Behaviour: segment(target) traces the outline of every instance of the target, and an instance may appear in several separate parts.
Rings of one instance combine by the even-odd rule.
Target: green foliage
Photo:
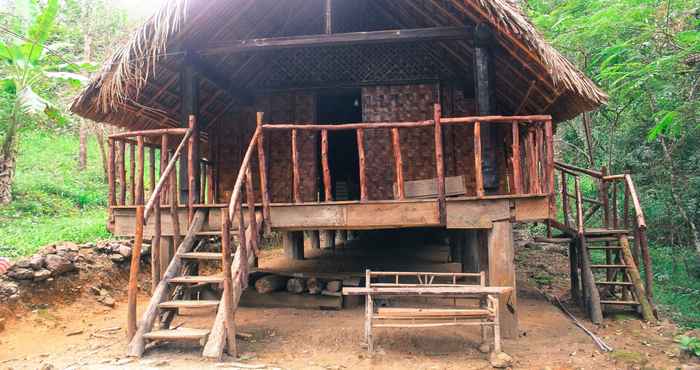
[[[700,339],[693,337],[685,336],[681,336],[676,339],[681,349],[696,357],[700,357]]]
[[[13,257],[30,254],[43,245],[63,240],[78,242],[85,242],[108,238],[109,234],[106,229],[106,185],[103,181],[103,172],[97,145],[94,141],[90,141],[88,149],[89,156],[87,169],[81,172],[76,169],[75,161],[77,153],[78,139],[73,135],[58,131],[36,130],[27,130],[21,133],[15,188],[15,199],[11,204],[0,208],[0,255]]]

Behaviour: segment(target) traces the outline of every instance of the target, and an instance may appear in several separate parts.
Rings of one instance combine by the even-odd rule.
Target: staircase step
[[[604,242],[616,242],[620,241],[618,237],[590,237],[585,239],[587,243]],[[628,239],[632,239],[629,236]]]
[[[154,331],[144,334],[144,338],[148,340],[183,340],[190,341],[194,340],[203,341],[208,337],[210,330],[206,329],[202,329],[186,328],[181,327],[181,328],[166,330],[158,330]]]
[[[621,305],[639,305],[639,302],[635,301],[626,301],[608,300],[601,300],[600,303],[602,304]]]
[[[158,307],[162,309],[169,309],[192,308],[201,308],[218,307],[220,301],[216,300],[176,300],[174,301],[168,301],[160,303]]]
[[[179,255],[181,258],[185,259],[208,260],[221,261],[222,257],[222,253],[218,252],[190,252],[186,253],[183,253]]]
[[[630,231],[626,229],[612,229],[598,228],[594,228],[592,229],[586,229],[584,233],[585,235],[598,236],[614,235],[621,234],[626,234],[630,233]]]
[[[627,265],[607,265],[603,264],[601,265],[591,265],[590,267],[593,269],[598,269],[615,268],[627,268]]]
[[[587,248],[590,250],[619,250],[622,248],[619,246],[588,246]]]
[[[598,281],[594,283],[597,285],[602,285],[621,286],[632,286],[633,284],[632,282],[612,281]]]
[[[223,283],[223,277],[219,276],[179,276],[168,280],[169,283],[176,284],[196,284],[201,283],[210,284]]]
[[[571,238],[561,237],[543,238],[545,237],[535,237],[534,240],[535,242],[550,243],[570,243],[572,239]]]

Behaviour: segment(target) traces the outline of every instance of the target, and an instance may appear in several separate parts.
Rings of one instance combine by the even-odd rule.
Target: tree
[[[3,36],[0,40],[0,83],[3,93],[9,96],[12,103],[10,116],[0,150],[0,204],[8,204],[11,200],[12,184],[15,168],[18,131],[23,119],[42,114],[52,120],[61,122],[66,120],[61,113],[43,94],[48,84],[58,81],[79,85],[87,79],[79,74],[80,66],[65,61],[61,55],[48,49],[44,45],[50,37],[59,8],[58,0],[48,0],[42,8],[36,0],[15,0],[14,18],[9,27],[2,26]]]

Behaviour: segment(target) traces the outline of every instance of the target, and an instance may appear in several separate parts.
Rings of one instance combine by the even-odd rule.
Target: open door
[[[354,130],[346,131],[328,131],[328,158],[331,177],[333,200],[359,200],[360,196],[359,185],[359,159],[357,148],[356,134]],[[362,114],[361,93],[360,89],[347,89],[330,93],[322,93],[318,95],[318,123],[323,124],[333,124],[356,123],[362,121]],[[325,191],[321,180],[321,195]],[[320,152],[320,139],[319,141],[319,154]]]

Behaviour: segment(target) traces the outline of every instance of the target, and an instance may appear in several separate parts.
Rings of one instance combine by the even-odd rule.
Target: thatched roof
[[[105,64],[102,70],[75,100],[70,110],[84,117],[133,129],[177,126],[180,114],[178,73],[186,59],[184,50],[194,51],[199,62],[201,79],[199,99],[201,119],[211,124],[242,104],[238,92],[253,94],[277,88],[306,88],[325,78],[338,79],[340,84],[370,84],[382,80],[372,75],[336,77],[340,72],[329,68],[358,68],[347,64],[369,55],[367,62],[376,59],[395,60],[392,55],[418,49],[413,60],[406,56],[407,63],[430,60],[419,67],[441,79],[453,79],[455,70],[470,78],[474,45],[470,40],[411,44],[403,47],[379,47],[369,48],[333,47],[326,50],[292,50],[269,52],[207,55],[206,49],[231,40],[315,34],[323,34],[323,0],[172,0],[167,2],[134,33],[126,44],[119,48]],[[607,96],[575,66],[547,43],[513,0],[335,0],[334,5],[334,33],[407,28],[439,27],[488,24],[496,34],[495,60],[497,99],[513,113],[528,114],[551,113],[557,121],[568,119],[605,103]],[[396,83],[413,78],[410,71],[406,76],[396,77]]]

